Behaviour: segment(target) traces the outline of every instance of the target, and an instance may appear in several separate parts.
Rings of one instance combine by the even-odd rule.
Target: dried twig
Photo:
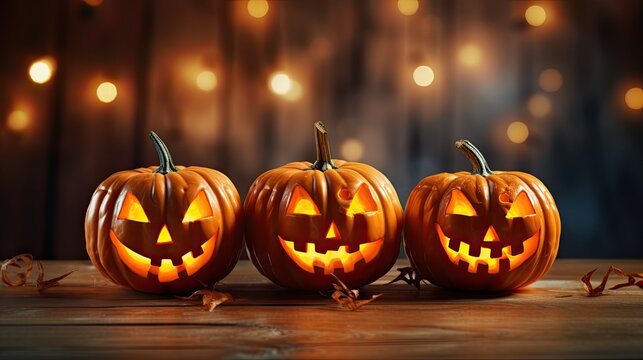
[[[592,270],[581,278],[588,296],[593,297],[602,295],[610,275],[612,273],[628,278],[628,282],[617,284],[609,289],[612,290],[630,286],[637,286],[643,290],[643,280],[635,280],[638,279],[643,279],[643,275],[636,273],[627,273],[620,269],[613,266],[610,266],[608,270],[605,274],[599,286],[593,287],[590,280],[592,276],[597,269]]]
[[[28,277],[31,275],[33,267],[33,256],[30,254],[22,254],[14,257],[3,262],[0,269],[3,282],[9,286],[15,287],[24,285],[27,281]]]
[[[212,289],[204,289],[198,290],[193,293],[187,297],[178,297],[178,298],[187,300],[191,300],[199,297],[200,295],[202,301],[203,307],[211,313],[216,307],[224,302],[229,301],[234,301],[233,297],[228,293],[215,291],[213,285]]]
[[[62,275],[48,280],[44,280],[44,267],[40,261],[37,261],[39,270],[38,278],[36,284],[39,292],[44,292],[46,289],[60,285],[59,281],[65,278],[70,275],[78,269],[75,269]]]
[[[400,281],[404,281],[409,285],[414,286],[419,293],[420,289],[421,283],[426,281],[411,267],[404,267],[396,269],[401,273],[395,278],[385,285],[394,283]]]
[[[363,306],[371,302],[383,294],[378,294],[374,295],[369,299],[363,300],[359,300],[359,291],[350,289],[335,275],[331,273],[331,274],[335,279],[338,283],[334,283],[333,286],[335,290],[332,295],[332,298],[336,301],[343,307],[353,311],[358,309]]]

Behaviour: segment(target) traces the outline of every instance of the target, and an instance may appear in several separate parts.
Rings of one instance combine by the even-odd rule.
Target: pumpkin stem
[[[179,170],[174,164],[171,157],[170,153],[167,147],[157,134],[152,130],[149,135],[153,142],[156,150],[159,157],[160,164],[158,168],[152,172],[166,175],[171,172],[178,172]]]
[[[317,159],[312,166],[312,169],[316,170],[325,171],[329,169],[338,169],[332,162],[330,151],[330,147],[327,132],[324,125],[320,120],[314,124],[316,147]]]
[[[487,162],[480,151],[470,142],[467,140],[459,140],[455,142],[456,148],[464,154],[470,161],[473,167],[472,174],[484,176],[488,176],[493,174]]]

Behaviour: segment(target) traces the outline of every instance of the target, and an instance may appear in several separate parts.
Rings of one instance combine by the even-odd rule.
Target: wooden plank
[[[457,358],[581,357],[585,358],[642,357],[643,350],[643,291],[637,288],[624,288],[596,298],[584,297],[579,277],[598,265],[602,272],[612,260],[558,260],[547,278],[525,289],[509,294],[477,294],[453,292],[425,285],[420,293],[405,284],[383,285],[395,276],[395,270],[375,284],[364,288],[364,294],[384,293],[380,299],[355,312],[345,311],[331,300],[318,294],[292,291],[279,288],[262,278],[249,262],[243,260],[219,288],[233,294],[236,299],[219,307],[211,313],[202,310],[199,303],[170,297],[145,295],[113,285],[103,280],[87,262],[71,261],[44,262],[48,278],[75,268],[80,270],[64,281],[62,286],[40,294],[32,287],[0,288],[0,353],[7,357],[25,356],[38,357],[192,356],[196,357],[261,358],[289,357],[298,358],[381,358],[434,357]],[[643,260],[620,260],[612,262],[628,271],[643,269]]]

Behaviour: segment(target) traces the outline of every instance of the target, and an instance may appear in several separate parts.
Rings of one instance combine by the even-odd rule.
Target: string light
[[[471,44],[469,44],[464,46],[459,50],[458,54],[458,58],[460,62],[464,65],[468,67],[473,67],[479,64],[481,59],[481,52],[478,46]]]
[[[7,127],[14,131],[21,131],[27,128],[30,122],[29,115],[26,111],[18,109],[13,111],[8,115],[7,120]]]
[[[529,135],[529,130],[526,124],[520,121],[515,121],[510,124],[507,128],[507,136],[511,142],[518,144],[522,143],[526,141]]]
[[[275,72],[270,78],[269,82],[269,86],[273,93],[280,95],[285,95],[291,90],[292,86],[292,81],[289,75],[283,72]]]
[[[414,15],[417,11],[419,7],[419,4],[418,0],[398,0],[397,3],[398,10],[399,10],[401,14],[408,16]]]
[[[43,84],[49,81],[53,75],[53,71],[54,65],[52,60],[48,58],[44,58],[36,61],[30,66],[29,71],[29,75],[32,81],[39,84]]]
[[[250,15],[255,18],[262,18],[267,14],[269,9],[269,5],[267,0],[249,0],[247,3],[247,10]]]
[[[423,87],[427,87],[433,83],[434,79],[434,72],[429,66],[421,65],[416,68],[413,73],[413,79],[417,85]]]
[[[555,69],[551,68],[543,71],[540,73],[538,80],[540,87],[545,91],[552,93],[557,91],[561,88],[563,83],[563,79],[561,73]]]
[[[341,145],[340,150],[342,157],[349,161],[357,161],[362,159],[364,152],[364,147],[361,141],[353,138],[349,138],[344,141]]]
[[[196,86],[201,90],[205,92],[214,90],[217,85],[217,78],[215,74],[211,71],[206,70],[199,73],[196,78]]]
[[[104,103],[111,103],[116,99],[117,95],[117,87],[113,83],[109,82],[103,82],[96,88],[96,93],[98,100]]]
[[[636,87],[628,89],[625,95],[625,102],[628,107],[634,110],[639,110],[643,108],[643,89]]]
[[[527,8],[525,12],[525,19],[530,26],[538,27],[544,24],[546,20],[547,16],[546,11],[540,6],[536,5],[532,5]]]
[[[547,116],[551,111],[552,106],[549,97],[543,94],[534,94],[529,100],[527,104],[527,108],[532,116],[541,118]]]

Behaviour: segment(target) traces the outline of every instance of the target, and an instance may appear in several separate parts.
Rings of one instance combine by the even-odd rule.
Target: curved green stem
[[[459,140],[455,142],[456,148],[464,154],[470,161],[473,167],[472,175],[473,174],[484,176],[488,176],[493,174],[487,162],[480,151],[470,142],[467,140]]]
[[[332,162],[330,151],[330,147],[327,132],[323,123],[320,121],[314,124],[317,158],[317,160],[312,164],[312,169],[316,170],[325,171],[329,169],[338,169]]]
[[[178,172],[179,170],[174,164],[171,157],[170,153],[167,147],[157,134],[152,130],[149,135],[154,144],[156,150],[159,157],[160,164],[158,168],[153,172],[163,174],[167,174],[171,172]]]

